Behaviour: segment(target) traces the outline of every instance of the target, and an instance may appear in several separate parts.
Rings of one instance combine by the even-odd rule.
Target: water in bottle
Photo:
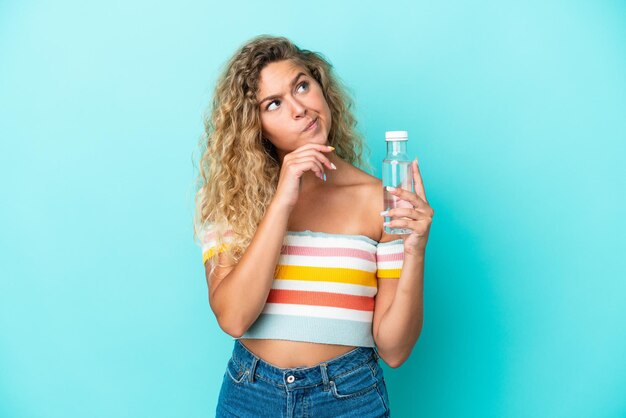
[[[407,190],[412,192],[414,191],[412,167],[412,162],[407,153],[407,147],[408,135],[407,131],[388,131],[384,134],[387,145],[387,155],[383,161],[382,176],[382,180],[384,191],[384,210],[389,210],[395,208],[413,208],[412,204],[392,194],[386,190],[386,186],[390,186]],[[384,229],[387,234],[408,234],[412,232],[410,228],[402,228],[385,226]],[[393,220],[391,217],[385,217],[385,222]]]

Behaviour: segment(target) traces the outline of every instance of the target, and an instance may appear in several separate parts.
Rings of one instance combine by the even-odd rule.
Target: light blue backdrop
[[[4,1],[0,5],[0,171],[3,185],[0,212],[0,417],[211,417],[233,340],[220,330],[209,308],[200,250],[192,240],[193,186],[202,119],[220,68],[240,44],[260,33],[288,36],[302,47],[323,52],[355,97],[359,124],[372,152],[370,160],[380,173],[385,130],[408,129],[411,155],[418,155],[428,198],[436,213],[427,250],[424,330],[408,361],[397,370],[384,366],[395,417],[594,417],[626,417],[625,169],[626,115],[626,4],[618,1],[535,1],[527,2],[465,1],[315,2],[160,2]]]

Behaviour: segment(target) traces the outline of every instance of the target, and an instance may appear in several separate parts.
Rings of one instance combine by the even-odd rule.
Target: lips
[[[317,122],[318,118],[316,118],[310,123],[309,123],[303,131],[303,132],[308,130],[310,128]]]

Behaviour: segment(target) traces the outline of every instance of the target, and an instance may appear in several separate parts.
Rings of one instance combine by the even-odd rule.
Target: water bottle
[[[412,162],[407,153],[408,131],[387,131],[385,134],[385,139],[387,146],[387,155],[383,161],[382,176],[382,180],[384,191],[384,209],[385,211],[395,208],[413,208],[412,204],[392,194],[386,190],[387,186],[404,189],[413,192],[414,190],[412,170]],[[408,234],[412,232],[410,228],[402,228],[385,226],[384,229],[387,234]],[[391,217],[385,217],[385,222],[393,220]]]

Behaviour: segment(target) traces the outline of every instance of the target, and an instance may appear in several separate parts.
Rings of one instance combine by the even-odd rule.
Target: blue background
[[[0,212],[0,417],[211,417],[233,340],[219,329],[210,309],[199,247],[192,240],[193,195],[202,119],[222,65],[243,42],[258,34],[285,35],[302,47],[324,53],[355,98],[359,126],[372,151],[370,159],[379,176],[386,130],[409,130],[409,153],[418,157],[429,203],[436,210],[427,251],[424,330],[408,361],[395,370],[384,365],[393,415],[400,417],[626,417],[626,282],[624,205],[626,133],[626,3],[618,1],[441,2],[401,1],[355,2],[155,2],[7,1],[0,3],[0,174],[3,182]]]

